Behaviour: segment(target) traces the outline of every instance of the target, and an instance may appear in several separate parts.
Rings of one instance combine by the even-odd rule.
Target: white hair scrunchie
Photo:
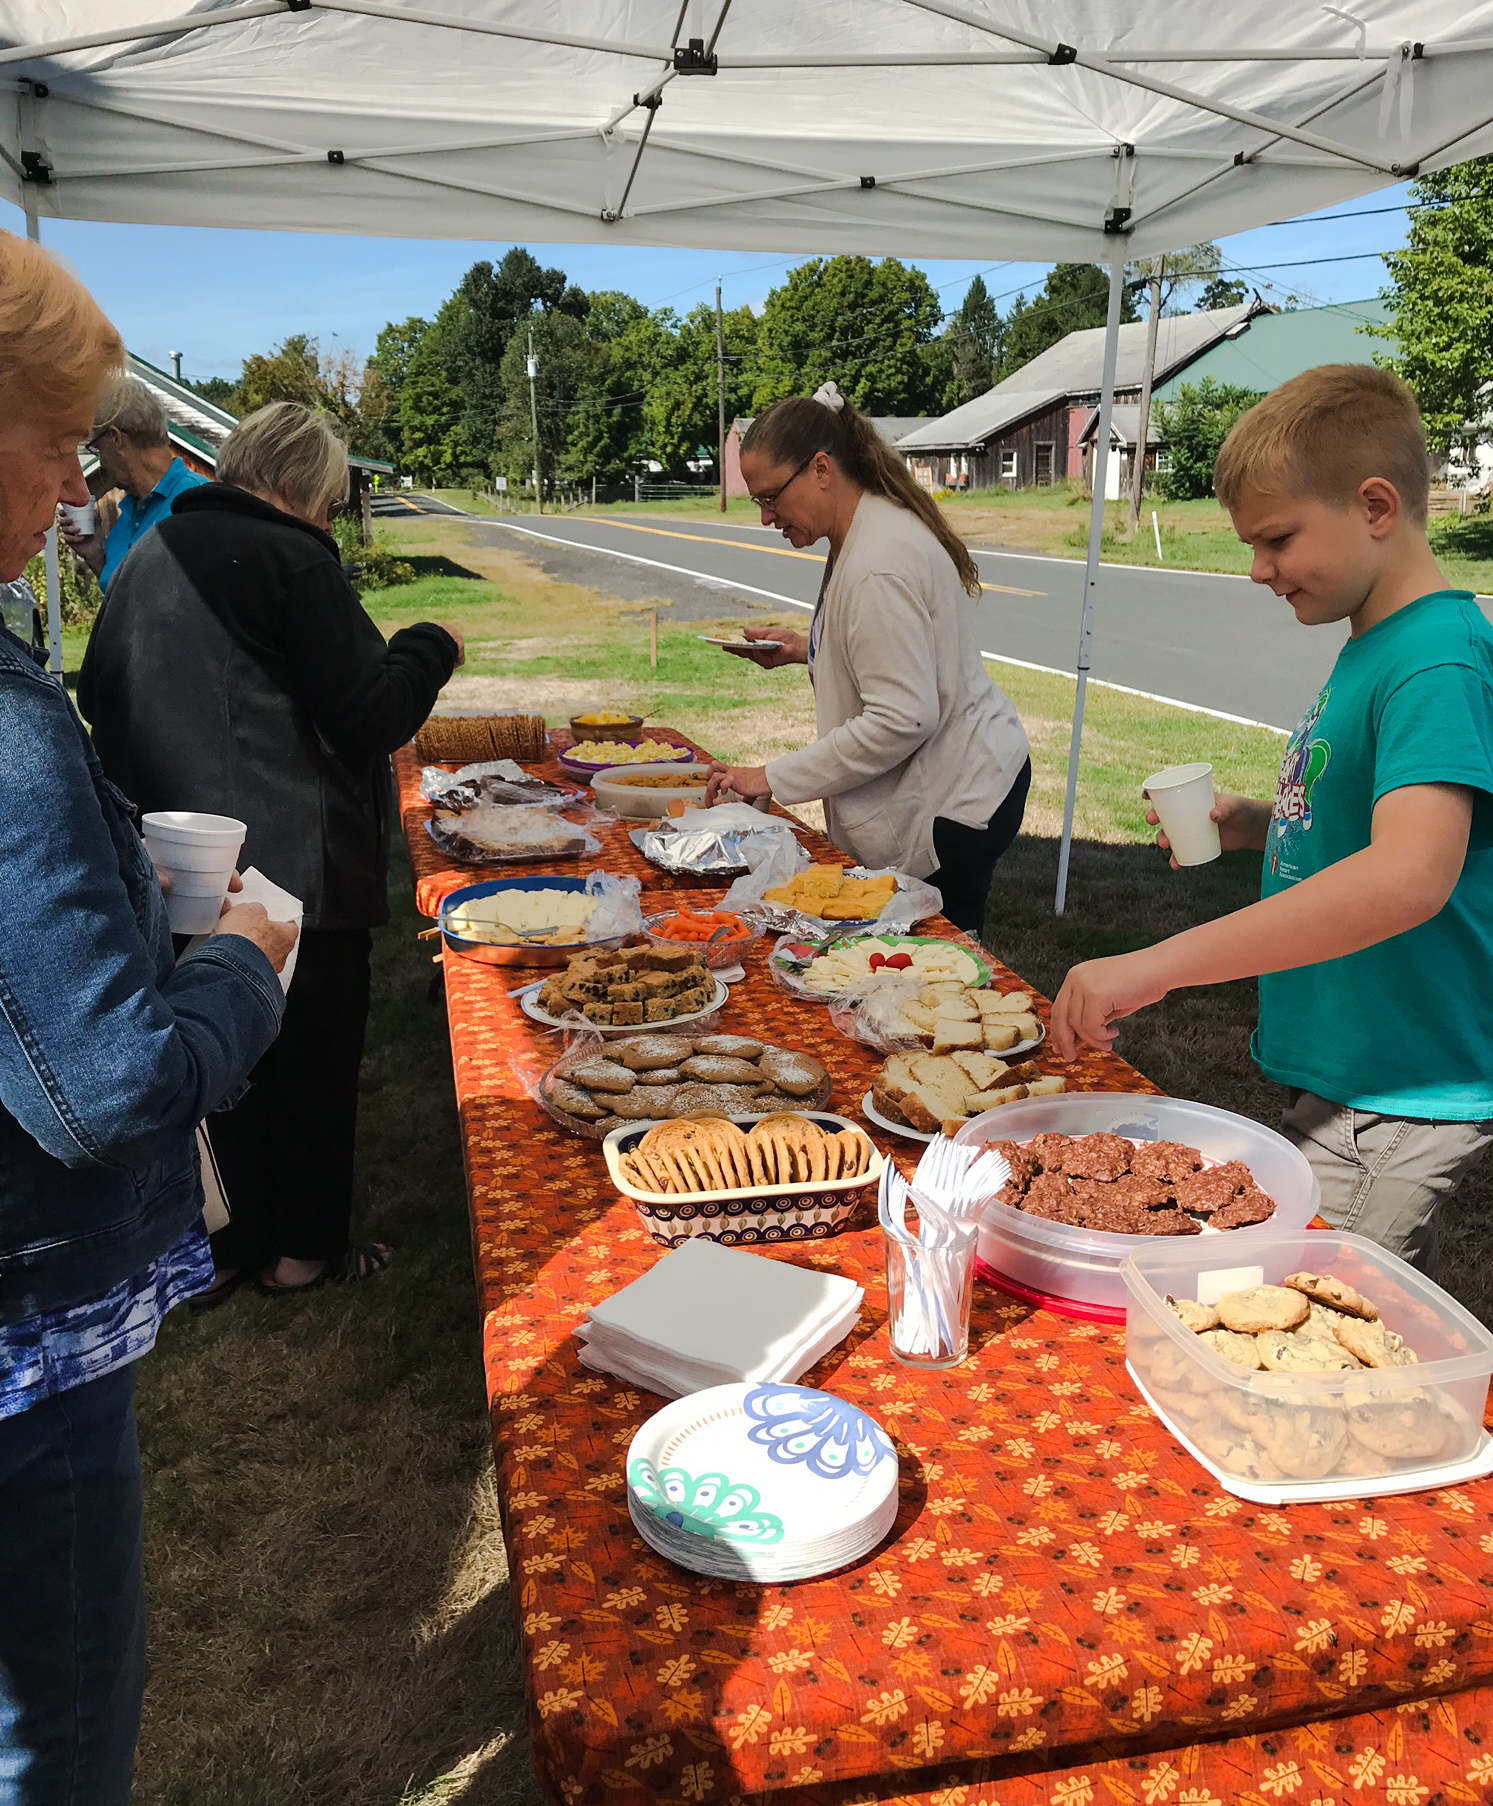
[[[816,390],[812,399],[836,414],[842,412],[846,400],[840,393],[834,381],[827,381]]]

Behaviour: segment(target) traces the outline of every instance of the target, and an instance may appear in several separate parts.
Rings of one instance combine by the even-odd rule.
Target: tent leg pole
[[[48,669],[61,683],[63,676],[60,607],[60,579],[56,530],[55,525],[46,534],[44,558],[45,566],[46,614],[49,649],[48,656]],[[34,242],[40,243],[39,219],[33,205],[26,208],[27,238]]]
[[[1099,411],[1094,438],[1092,492],[1076,674],[1076,687],[1054,908],[1056,916],[1065,912],[1082,731],[1093,626],[1095,597],[1101,549],[1117,356],[1117,341],[1124,281],[1124,262],[1114,262],[1110,267],[1105,346]]]

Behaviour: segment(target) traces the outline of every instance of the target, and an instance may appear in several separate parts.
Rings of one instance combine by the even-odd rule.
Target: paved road
[[[1105,565],[1099,583],[1091,674],[1094,679],[1285,730],[1296,721],[1319,689],[1345,636],[1344,628],[1302,630],[1282,602],[1242,577]],[[824,547],[795,551],[774,530],[743,524],[626,516],[549,515],[482,521],[475,530],[486,544],[522,545],[551,574],[639,599],[668,595],[677,618],[717,619],[732,614],[734,599],[811,610],[822,574]],[[976,545],[974,549],[985,591],[974,607],[980,647],[987,655],[1063,672],[1073,671],[1083,574],[1081,562]],[[430,513],[459,513],[433,498],[399,498]]]

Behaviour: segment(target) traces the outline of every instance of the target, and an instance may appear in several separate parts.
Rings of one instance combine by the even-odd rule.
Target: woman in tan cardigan
[[[826,537],[831,551],[808,635],[746,628],[746,638],[781,640],[781,649],[742,653],[764,668],[805,663],[814,688],[818,741],[763,766],[715,767],[708,794],[728,788],[744,798],[772,797],[785,804],[824,799],[830,838],[869,868],[891,867],[936,884],[944,896],[944,913],[960,927],[981,934],[995,865],[1019,831],[1031,775],[1027,738],[1013,705],[988,677],[976,644],[967,596],[979,595],[979,578],[968,549],[864,416],[826,383],[813,398],[786,398],[755,419],[741,445],[741,469],[765,525],[776,525],[796,548]]]

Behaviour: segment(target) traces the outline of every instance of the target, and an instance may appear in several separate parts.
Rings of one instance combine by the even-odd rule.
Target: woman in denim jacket
[[[106,780],[67,695],[11,633],[0,628],[0,1806],[126,1806],[145,1675],[140,1473],[133,1412],[133,1363],[152,1345],[163,1312],[212,1279],[194,1140],[197,1122],[230,1099],[276,1035],[284,1002],[278,977],[296,933],[256,905],[227,908],[213,937],[195,954],[175,964],[160,891],[127,802]],[[117,334],[74,278],[37,248],[0,233],[0,583],[16,578],[41,547],[59,501],[87,501],[76,449],[89,430],[96,394],[123,358]]]

